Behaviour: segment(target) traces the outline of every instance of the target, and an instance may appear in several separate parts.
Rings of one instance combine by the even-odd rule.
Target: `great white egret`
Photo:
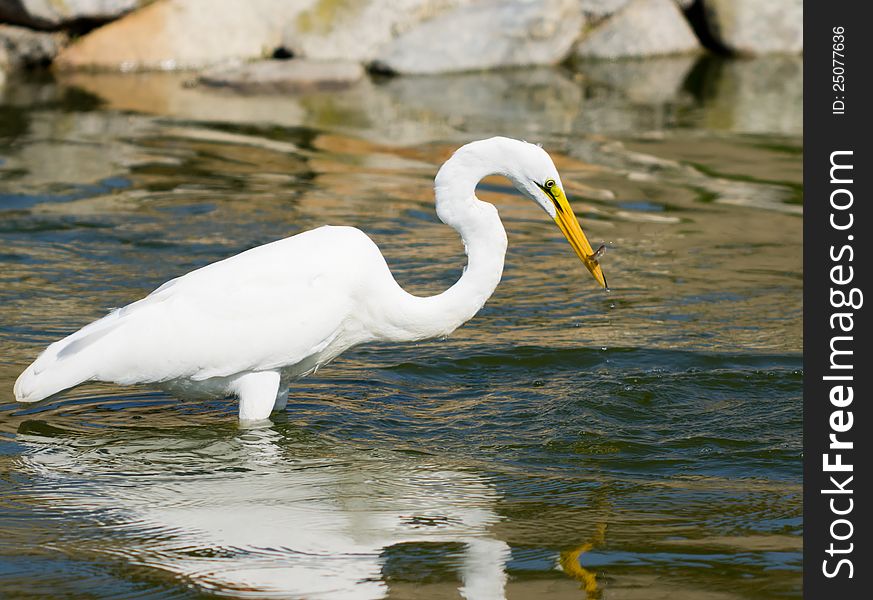
[[[460,232],[469,262],[458,282],[443,293],[423,298],[406,293],[396,282],[376,244],[357,228],[325,226],[245,251],[167,282],[144,298],[117,310],[48,346],[18,378],[13,391],[18,402],[35,402],[90,380],[123,384],[156,384],[180,396],[231,395],[238,396],[240,421],[259,421],[286,407],[289,381],[312,372],[353,346],[370,341],[413,341],[446,336],[477,313],[500,282],[508,239],[495,207],[475,197],[476,184],[491,174],[506,176],[521,193],[538,203],[558,226],[582,261],[603,288],[607,285],[597,258],[570,206],[554,163],[542,147],[503,136],[465,144],[442,166],[435,177],[436,212],[442,221]]]

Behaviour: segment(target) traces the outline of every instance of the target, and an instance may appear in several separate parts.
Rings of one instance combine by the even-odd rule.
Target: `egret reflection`
[[[435,458],[386,452],[327,449],[318,453],[270,426],[191,439],[154,432],[144,435],[46,446],[37,444],[21,459],[49,485],[44,500],[54,508],[99,516],[100,525],[113,534],[101,536],[99,552],[122,557],[138,565],[167,571],[204,589],[248,597],[342,598],[365,599],[386,597],[390,585],[383,573],[388,549],[398,544],[447,543],[463,547],[455,566],[459,594],[468,599],[504,598],[509,546],[490,532],[499,518],[494,507],[501,496],[484,475],[442,464]],[[172,470],[184,453],[186,470]],[[88,473],[90,482],[82,488],[81,474]]]

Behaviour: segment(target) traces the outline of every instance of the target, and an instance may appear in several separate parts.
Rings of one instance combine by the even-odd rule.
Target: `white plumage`
[[[464,241],[469,264],[458,282],[440,295],[424,298],[413,296],[398,286],[376,244],[356,228],[325,226],[243,252],[167,282],[146,297],[113,312],[48,347],[17,379],[14,390],[17,401],[36,402],[87,381],[159,385],[178,395],[234,395],[240,398],[239,416],[242,421],[259,421],[285,406],[289,381],[314,371],[351,347],[369,341],[413,341],[447,335],[478,312],[500,281],[507,241],[496,207],[475,198],[475,185],[488,174],[502,174],[553,217],[583,262],[604,287],[605,281],[595,256],[567,202],[557,171],[547,153],[536,145],[499,137],[467,144],[442,166],[435,180],[436,208],[442,221],[458,230]]]

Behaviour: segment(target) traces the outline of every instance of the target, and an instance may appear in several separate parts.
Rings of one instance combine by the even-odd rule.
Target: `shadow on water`
[[[782,57],[735,61],[675,57],[645,61],[579,63],[571,68],[366,80],[345,91],[294,96],[237,95],[185,85],[188,76],[87,74],[7,82],[0,97],[0,588],[12,596],[404,598],[634,598],[771,598],[800,597],[801,540],[800,461],[801,338],[801,62]],[[463,249],[456,235],[432,216],[432,178],[439,164],[462,142],[498,133],[542,142],[552,154],[593,243],[606,242],[610,294],[595,289],[551,224],[501,179],[486,179],[477,194],[498,206],[511,240],[503,282],[481,313],[447,340],[406,346],[374,345],[356,349],[293,388],[287,411],[264,428],[239,429],[232,400],[181,402],[152,390],[89,385],[35,405],[15,405],[10,390],[19,372],[46,344],[191,269],[259,244],[326,223],[358,225],[374,237],[403,286],[418,294],[436,293],[458,278]]]

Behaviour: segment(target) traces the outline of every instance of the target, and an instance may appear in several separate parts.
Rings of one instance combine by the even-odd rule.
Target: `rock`
[[[707,27],[717,41],[731,51],[742,54],[785,53],[801,53],[803,49],[803,0],[775,0],[764,2],[753,0],[705,0],[704,5]]]
[[[107,21],[112,20],[146,3],[146,0],[0,0],[0,20],[39,29],[57,29],[81,21]]]
[[[617,12],[626,6],[631,0],[578,0],[579,6],[585,15],[594,19],[602,18],[608,16]]]
[[[58,69],[137,70],[160,70],[195,69],[222,63],[270,56],[280,44],[283,26],[316,0],[303,0],[291,2],[283,0],[158,0],[144,8],[91,32],[61,52],[56,61]]]
[[[575,40],[583,22],[576,0],[542,0],[534,3],[529,0],[492,0],[461,7],[418,25],[396,38],[382,49],[376,59],[375,64],[392,72],[407,74],[427,74],[488,69],[505,67],[555,64],[565,58]]]
[[[629,4],[584,35],[576,49],[575,54],[580,57],[607,58],[639,57],[686,53],[700,50],[700,43],[684,16],[673,0],[632,0]]]
[[[8,71],[38,66],[48,65],[67,41],[67,36],[62,33],[37,32],[19,27],[7,25],[0,25],[0,71]]]
[[[579,5],[583,13],[587,16],[595,20],[614,14],[626,6],[632,0],[578,0]],[[694,0],[673,0],[681,9],[686,10],[696,1]]]
[[[251,63],[230,69],[217,68],[202,74],[198,81],[203,84],[214,87],[225,87],[245,93],[277,93],[335,89],[344,88],[360,80],[364,75],[364,69],[358,62],[318,61],[303,59],[292,60],[274,60]]]
[[[451,9],[471,4],[477,0],[320,0],[288,22],[283,38],[283,46],[292,51],[293,55],[322,60],[351,60],[366,63],[372,61],[377,55],[380,49],[394,38],[415,26],[422,21],[433,18]]]

